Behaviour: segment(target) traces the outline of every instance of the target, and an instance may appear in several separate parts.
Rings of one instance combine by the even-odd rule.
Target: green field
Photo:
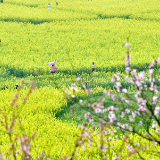
[[[21,99],[25,94],[31,80],[35,81],[37,88],[30,97],[26,106],[22,109],[22,113],[20,117],[23,121],[24,130],[17,129],[16,134],[23,132],[30,134],[36,131],[38,132],[37,137],[33,143],[33,150],[32,154],[35,158],[44,148],[47,156],[57,160],[60,153],[62,157],[71,153],[73,149],[75,138],[75,133],[79,133],[76,123],[84,121],[84,111],[77,109],[78,120],[69,113],[69,107],[65,101],[65,96],[64,92],[66,88],[69,89],[72,83],[76,82],[76,77],[81,77],[81,80],[87,87],[92,89],[92,99],[97,96],[101,97],[104,90],[109,87],[114,91],[114,84],[110,82],[112,75],[117,72],[121,73],[121,85],[133,93],[135,92],[132,85],[127,83],[124,79],[125,75],[125,57],[127,50],[124,46],[128,37],[131,44],[131,66],[139,71],[146,70],[153,59],[159,57],[160,45],[160,0],[63,0],[59,1],[57,6],[56,1],[42,0],[5,0],[0,6],[0,88],[6,85],[10,88],[4,91],[0,91],[0,105],[5,111],[9,110],[9,103],[16,91],[14,88],[15,83],[21,83],[21,79],[25,79],[24,89],[20,95]],[[0,151],[7,153],[6,135],[0,131]],[[54,75],[50,75],[48,63],[54,61],[59,67]],[[77,98],[85,100],[85,93],[79,89]],[[96,71],[92,74],[91,65],[93,61],[96,66]],[[95,159],[99,159],[99,153],[94,149],[89,151],[96,154]],[[81,149],[79,159],[85,158],[85,154]],[[108,101],[105,107],[112,105],[113,101]],[[157,69],[157,78],[159,78],[160,69]],[[39,71],[39,75],[35,76],[35,71]],[[125,149],[123,156],[127,159]],[[48,2],[52,7],[48,10]],[[117,153],[116,147],[112,150]],[[155,84],[159,85],[158,80]],[[133,159],[137,159],[136,155]],[[121,143],[118,140],[117,144]]]

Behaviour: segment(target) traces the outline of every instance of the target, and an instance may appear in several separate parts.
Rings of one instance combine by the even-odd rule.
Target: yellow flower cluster
[[[72,70],[67,53],[69,53],[73,64],[76,70],[91,70],[91,63],[95,61],[96,71],[101,70],[116,68],[124,66],[124,60],[126,51],[124,45],[126,37],[130,35],[132,57],[130,62],[133,64],[142,66],[147,63],[151,63],[152,55],[158,56],[159,54],[157,48],[159,48],[159,43],[157,37],[160,33],[158,20],[159,16],[158,9],[160,5],[158,1],[139,1],[119,1],[113,2],[104,0],[100,2],[94,1],[90,2],[82,1],[66,1],[62,2],[53,9],[49,10],[46,6],[46,2],[40,1],[29,1],[25,2],[21,0],[14,2],[7,0],[6,3],[0,4],[1,16],[0,26],[4,29],[1,35],[1,64],[10,67],[14,75],[17,72],[24,72],[25,75],[30,73],[34,70],[40,69],[44,72],[50,71],[47,65],[50,61],[56,61],[59,66],[59,70],[66,72]],[[26,5],[38,5],[35,7],[30,7]],[[43,23],[45,22],[52,22],[50,23]],[[146,17],[149,15],[148,20]]]
[[[34,159],[44,149],[46,156],[54,160],[64,156],[72,154],[77,137],[75,135],[80,135],[80,129],[72,122],[63,121],[56,119],[55,115],[63,106],[67,107],[64,92],[68,83],[76,78],[65,74],[74,71],[70,64],[73,63],[75,71],[81,71],[84,73],[91,69],[91,63],[95,61],[96,71],[101,70],[105,72],[107,68],[111,71],[103,74],[110,76],[124,65],[124,60],[126,51],[124,47],[127,36],[130,36],[132,57],[131,61],[133,65],[140,65],[142,68],[145,63],[150,63],[154,56],[159,56],[159,42],[158,35],[160,35],[159,22],[160,14],[159,10],[160,6],[160,1],[148,0],[117,0],[112,2],[111,0],[94,0],[90,1],[82,0],[64,0],[57,5],[52,3],[52,9],[48,10],[47,4],[51,2],[48,0],[15,0],[5,0],[0,6],[0,26],[3,30],[0,34],[0,56],[1,58],[0,65],[3,69],[0,68],[0,84],[6,83],[10,90],[0,91],[0,108],[8,113],[8,121],[10,121],[15,106],[10,106],[9,103],[12,99],[15,91],[9,88],[15,85],[16,78],[10,79],[9,75],[3,76],[2,72],[9,73],[14,76],[28,76],[27,80],[35,78],[29,75],[38,70],[40,74],[35,81],[39,86],[29,98],[27,104],[21,109],[20,120],[22,120],[22,127],[17,124],[13,133],[20,136],[24,131],[27,136],[35,132],[39,132],[34,141],[31,141],[32,147],[31,153]],[[137,147],[141,147],[150,144],[145,152],[140,151],[140,155],[146,159],[152,158],[157,159],[157,154],[160,149],[157,145],[150,143],[136,135],[130,135],[130,138]],[[100,159],[100,153],[97,149],[98,145],[94,144],[91,148],[85,143],[86,151],[80,148],[76,151],[79,156],[75,156],[76,160],[95,159]],[[107,139],[105,143],[108,147],[108,140],[111,147],[107,152],[106,156],[113,158],[117,155],[122,144],[122,137],[118,140],[112,133],[103,138]],[[0,151],[6,154],[8,150],[9,142],[8,137],[3,127],[0,124]],[[49,72],[48,62],[56,61],[61,72],[57,74],[44,76],[44,73]],[[102,77],[102,72],[94,72],[94,82],[99,83],[99,79],[104,84],[109,82],[107,78]],[[122,152],[122,159],[137,159],[137,155],[132,157],[127,157],[128,148],[126,143]],[[103,92],[105,88],[96,86],[92,89],[92,93],[96,93]],[[20,92],[20,98],[17,103],[21,106],[23,102],[22,100],[26,93],[25,89]],[[53,80],[60,84],[60,89],[56,89],[51,87]],[[78,87],[77,95],[83,96],[87,95]],[[93,138],[98,144],[99,140],[99,135],[94,135]],[[40,87],[41,84],[46,85],[45,87]],[[156,149],[156,154],[147,154],[153,153]],[[122,78],[126,77],[122,73]],[[129,91],[133,90],[132,86]],[[154,130],[151,131],[156,135]],[[85,153],[89,150],[89,154]],[[89,80],[92,84],[92,79]]]
[[[35,90],[33,94],[29,96],[28,102],[22,109],[20,116],[20,118],[22,121],[22,129],[16,124],[15,130],[13,134],[16,135],[21,135],[24,131],[26,135],[30,135],[35,132],[38,132],[38,134],[35,139],[36,140],[31,141],[32,147],[31,153],[33,157],[37,157],[38,153],[42,153],[42,148],[45,152],[47,157],[54,159],[58,159],[60,155],[63,157],[66,155],[70,155],[73,152],[77,137],[74,135],[80,135],[80,129],[75,126],[74,122],[61,121],[56,119],[55,114],[56,110],[67,104],[64,100],[64,93],[56,89],[45,87]],[[74,158],[78,160],[83,159],[100,159],[100,153],[97,148],[99,143],[99,134],[91,136],[96,143],[93,143],[93,147],[89,147],[89,145],[86,141],[85,145],[86,151],[82,147],[77,150],[77,153]],[[129,139],[132,140],[133,144],[138,148],[142,148],[144,146],[151,145],[145,149],[145,152],[139,151],[140,155],[145,158],[149,159],[150,158],[156,158],[157,155],[153,154],[148,154],[148,152],[156,151],[160,150],[159,147],[144,139],[143,139],[136,135],[130,135]],[[108,128],[107,131],[107,135],[103,137],[105,140],[105,145],[112,147],[107,150],[107,154],[106,156],[114,158],[119,152],[120,147],[123,142],[123,137],[117,138],[112,132],[111,134]],[[12,116],[12,108],[8,105],[9,101],[13,96],[13,91],[5,90],[5,92],[0,92],[0,97],[1,97],[0,101],[1,107],[4,111],[8,111],[8,118]],[[5,153],[8,151],[8,145],[9,141],[6,133],[4,132],[0,132],[1,151]],[[122,153],[122,158],[129,159],[137,159],[138,156],[136,155],[127,158],[127,156],[129,149],[127,142],[124,146]],[[20,99],[25,95],[26,90],[22,90],[20,93]],[[85,93],[78,88],[79,91],[77,93],[81,95]],[[22,101],[18,100],[19,106],[21,106]],[[102,91],[103,89],[99,87],[98,91]],[[96,129],[95,132],[99,133],[99,129]],[[152,130],[152,134],[156,134],[154,130]],[[1,126],[0,128],[2,131],[4,130]],[[93,89],[93,93],[95,92]]]

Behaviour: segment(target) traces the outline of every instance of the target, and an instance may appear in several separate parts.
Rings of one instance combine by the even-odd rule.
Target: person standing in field
[[[48,5],[48,9],[51,9],[51,5],[49,3]]]
[[[58,69],[58,65],[56,68],[55,65],[52,65],[50,72],[50,73],[54,74],[52,73],[55,73],[55,70]]]
[[[59,68],[57,67],[59,66],[55,67],[56,62],[51,62],[47,65],[50,66],[52,66],[49,73],[55,73],[55,70]]]
[[[95,67],[96,68],[94,63],[93,61],[91,65],[92,69],[92,72],[95,71]]]
[[[15,89],[18,89],[19,87],[18,83],[15,84]]]

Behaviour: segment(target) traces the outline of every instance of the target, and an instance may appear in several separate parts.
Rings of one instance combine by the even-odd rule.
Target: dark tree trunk
[[[3,3],[3,0],[1,0],[1,3]]]

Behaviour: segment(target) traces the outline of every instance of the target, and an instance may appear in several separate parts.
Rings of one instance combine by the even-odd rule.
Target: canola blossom
[[[71,102],[78,100],[78,105],[83,105],[86,97],[92,94],[98,96],[103,92],[106,97],[110,95],[113,102],[117,100],[116,94],[121,92],[125,93],[136,93],[135,96],[138,106],[139,111],[142,112],[146,111],[146,100],[139,96],[143,93],[132,87],[135,85],[140,88],[142,87],[142,80],[148,79],[151,83],[149,90],[156,93],[152,98],[152,105],[156,105],[153,113],[158,119],[160,111],[158,104],[158,95],[159,89],[153,84],[160,81],[159,77],[160,69],[156,70],[157,74],[155,79],[151,77],[154,75],[153,67],[160,64],[159,52],[160,46],[160,25],[159,21],[160,15],[160,2],[155,0],[117,0],[113,1],[109,0],[94,0],[90,1],[82,0],[64,0],[58,3],[41,0],[5,0],[0,5],[0,86],[8,85],[8,89],[0,90],[0,160],[3,156],[7,157],[8,151],[14,151],[18,160],[22,160],[22,154],[29,160],[31,155],[33,159],[42,158],[44,152],[46,160],[63,158],[68,155],[74,154],[73,159],[81,160],[90,159],[101,159],[103,154],[104,158],[115,159],[119,156],[123,159],[133,160],[139,158],[138,154],[145,159],[158,159],[160,147],[155,140],[151,142],[135,134],[117,136],[115,128],[111,126],[102,130],[103,136],[99,128],[94,127],[90,127],[85,130],[85,123],[82,125],[77,125],[73,119],[69,121],[57,118],[56,114],[68,108],[67,102],[71,100]],[[103,106],[104,98],[95,103],[88,103],[88,107],[92,108],[96,114],[108,113],[107,116],[111,124],[118,120],[115,111],[118,111],[118,106]],[[151,134],[159,141],[160,129],[156,121],[153,122],[149,129],[149,134],[141,130],[138,132],[147,137]],[[140,113],[132,111],[131,108],[127,108],[119,114],[121,119],[130,114],[128,121],[133,124],[135,117]],[[54,60],[59,67],[54,75],[50,75],[48,63]],[[119,122],[117,124],[123,132],[126,128],[130,131],[134,131],[130,125]],[[90,123],[95,122],[89,111],[84,114],[84,118]],[[120,94],[120,101],[130,105],[130,100]],[[96,68],[94,73],[91,73],[91,63],[95,62]],[[16,83],[20,84],[20,88],[23,88],[20,92],[14,88]],[[139,120],[138,125],[140,127],[144,126],[144,121]],[[102,128],[105,121],[101,117],[99,120]],[[8,137],[13,138],[14,144],[10,142]],[[130,41],[124,42],[129,35]],[[51,9],[48,9],[48,3],[51,3]],[[8,128],[4,125],[8,119]],[[133,77],[126,76],[129,72]],[[19,120],[14,119],[18,114]],[[131,53],[126,55],[126,50]],[[111,88],[108,92],[104,89]],[[131,66],[136,67],[132,71]],[[123,86],[128,87],[121,90]],[[115,81],[115,85],[110,84]],[[12,155],[10,159],[15,159]],[[128,86],[126,82],[131,83]],[[149,62],[154,59],[151,64]],[[129,144],[131,140],[133,144]],[[136,81],[132,78],[135,77]],[[31,85],[30,89],[27,88]]]

